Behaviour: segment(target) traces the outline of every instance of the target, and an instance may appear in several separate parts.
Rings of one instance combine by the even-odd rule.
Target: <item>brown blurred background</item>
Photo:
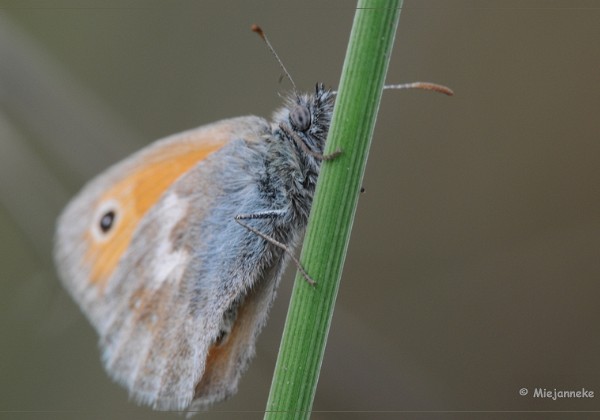
[[[330,411],[380,411],[378,418],[400,416],[400,412],[419,411],[418,419],[434,417],[433,411],[600,410],[600,304],[600,106],[600,7],[596,1],[405,1],[388,77],[389,83],[422,80],[447,84],[457,92],[454,98],[420,91],[385,92],[358,211],[316,397],[314,418],[373,418],[374,413],[334,413]],[[354,11],[354,1],[116,1],[0,1],[0,337],[0,417],[19,411],[19,418],[179,418],[169,413],[155,414],[128,401],[126,392],[107,377],[101,365],[95,333],[57,281],[50,255],[55,218],[68,199],[93,175],[155,139],[222,118],[250,114],[269,117],[290,85],[277,82],[281,70],[249,26],[254,22],[262,25],[300,88],[312,90],[316,81],[337,86]],[[257,344],[257,355],[234,398],[215,406],[204,418],[262,418],[293,280],[289,269],[268,323]],[[593,399],[536,399],[531,396],[534,387],[595,391]],[[443,418],[462,418],[465,413],[453,413]],[[522,387],[530,389],[526,397],[518,395]]]

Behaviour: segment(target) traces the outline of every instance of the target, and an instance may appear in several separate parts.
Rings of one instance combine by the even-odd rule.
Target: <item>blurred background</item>
[[[314,418],[372,418],[376,410],[381,417],[412,411],[427,419],[436,411],[454,411],[443,418],[462,418],[464,411],[600,410],[600,304],[600,48],[600,9],[596,1],[531,1],[405,0],[388,76],[388,83],[422,80],[446,84],[456,90],[453,98],[422,91],[389,91],[384,94],[348,255],[314,405]],[[280,68],[257,36],[249,31],[251,23],[261,23],[300,89],[312,90],[317,81],[336,88],[354,13],[354,1],[216,1],[0,0],[0,375],[0,416],[75,418],[179,418],[173,413],[153,413],[128,401],[127,393],[108,378],[101,365],[96,334],[56,279],[51,253],[55,219],[66,202],[89,179],[119,159],[161,137],[227,117],[251,114],[269,117],[290,85],[279,81]],[[262,418],[293,281],[293,269],[287,272],[267,326],[257,344],[257,356],[241,382],[238,394],[205,414],[204,418]],[[594,398],[552,400],[531,397],[534,388],[595,391]]]

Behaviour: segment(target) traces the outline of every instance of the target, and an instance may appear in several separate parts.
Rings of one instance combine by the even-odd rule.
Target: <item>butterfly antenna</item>
[[[454,94],[453,90],[443,85],[427,82],[414,82],[410,83],[391,85],[385,85],[384,88],[385,90],[394,89],[398,90],[407,89],[420,89],[429,90],[445,94],[449,96],[453,96]]]
[[[443,85],[427,82],[413,82],[411,83],[400,84],[390,85],[384,85],[383,89],[386,90],[420,89],[433,91],[445,94],[449,96],[453,96],[455,91]],[[331,91],[332,94],[337,95],[339,91]]]
[[[291,83],[295,92],[297,92],[296,86],[291,76],[284,65],[282,61],[276,52],[271,44],[262,28],[256,24],[251,25],[251,30],[259,35],[266,44],[268,48],[278,62],[284,73],[287,78]]]

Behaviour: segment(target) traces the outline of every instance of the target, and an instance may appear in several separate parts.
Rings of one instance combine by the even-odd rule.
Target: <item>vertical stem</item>
[[[301,257],[302,264],[317,282],[316,288],[311,287],[301,276],[297,275],[266,410],[265,418],[308,418],[311,411],[332,316],[369,149],[403,0],[360,0],[355,15],[325,153],[341,149],[342,155],[331,161],[323,162]]]

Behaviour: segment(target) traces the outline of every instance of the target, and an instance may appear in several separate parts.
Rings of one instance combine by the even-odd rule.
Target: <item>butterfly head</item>
[[[309,155],[320,162],[319,156],[322,156],[327,135],[329,130],[336,95],[321,84],[317,84],[314,94],[299,94],[295,93],[288,98],[285,105],[274,114],[274,130],[282,135],[286,139],[294,142],[299,149],[301,154]]]

